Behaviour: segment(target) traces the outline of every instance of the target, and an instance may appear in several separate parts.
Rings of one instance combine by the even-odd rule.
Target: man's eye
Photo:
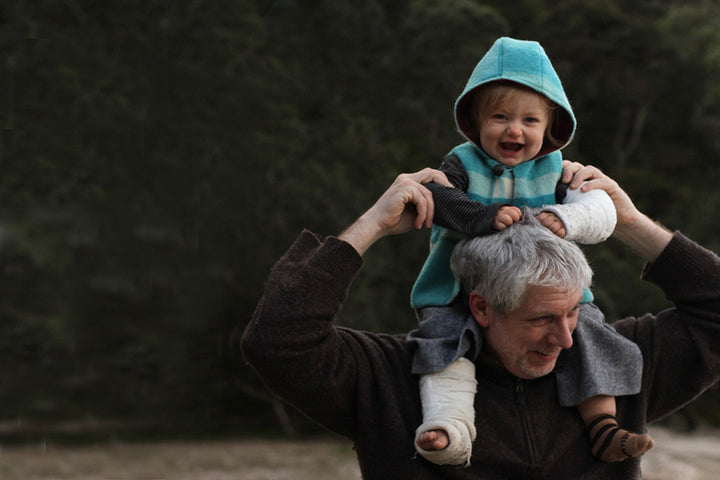
[[[550,317],[544,316],[542,317],[538,317],[531,320],[531,323],[536,326],[540,326],[544,325],[550,321]]]

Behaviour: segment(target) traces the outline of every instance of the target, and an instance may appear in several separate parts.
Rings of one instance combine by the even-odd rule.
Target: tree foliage
[[[268,271],[302,228],[334,235],[366,209],[398,173],[438,165],[443,155],[461,140],[452,121],[452,105],[475,64],[497,36],[539,39],[558,69],[580,124],[566,158],[600,166],[627,188],[640,207],[659,220],[719,249],[716,211],[720,116],[720,91],[714,80],[720,72],[719,9],[717,2],[581,0],[511,2],[467,0],[270,1],[262,0],[92,2],[85,0],[13,2],[0,5],[0,226],[0,354],[4,376],[2,420],[147,419],[162,423],[249,426],[272,411],[254,374],[228,352],[230,333],[248,322]],[[426,254],[428,234],[416,233],[384,240],[370,250],[340,322],[360,328],[398,332],[412,328],[415,321],[409,306],[409,290]],[[637,280],[640,263],[616,242],[586,249],[596,270],[594,292],[609,320],[665,307],[665,299]]]

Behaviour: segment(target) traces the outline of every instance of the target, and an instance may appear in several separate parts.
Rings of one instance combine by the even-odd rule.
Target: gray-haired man
[[[427,170],[399,177],[380,199],[340,236],[323,239],[305,231],[271,271],[265,291],[241,343],[245,358],[271,390],[328,428],[353,440],[364,479],[392,479],[640,478],[640,458],[610,464],[598,461],[591,454],[585,427],[576,409],[559,407],[553,369],[570,336],[579,299],[571,286],[576,281],[545,284],[531,281],[526,296],[506,302],[471,293],[468,303],[486,341],[476,357],[478,399],[474,409],[484,412],[475,421],[477,433],[469,468],[437,466],[414,454],[414,429],[422,417],[417,380],[410,372],[412,354],[404,335],[373,334],[333,325],[352,280],[362,265],[361,255],[380,237],[430,225],[433,212],[432,197],[421,183],[444,180],[438,171]],[[623,190],[597,169],[571,164],[568,172],[575,175],[570,188],[603,188],[612,198],[619,216],[614,236],[649,262],[642,275],[659,286],[677,307],[657,314],[619,320],[612,327],[639,345],[644,361],[641,393],[617,398],[617,420],[636,431],[691,401],[720,378],[720,258],[680,234],[667,231],[638,211]],[[541,327],[548,335],[539,340],[529,331]]]

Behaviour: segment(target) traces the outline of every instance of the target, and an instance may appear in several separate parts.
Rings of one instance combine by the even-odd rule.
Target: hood
[[[572,140],[576,126],[576,120],[559,78],[542,46],[537,42],[502,37],[498,39],[476,65],[463,91],[456,101],[454,109],[455,122],[460,132],[474,144],[479,147],[478,132],[473,128],[472,113],[472,92],[480,86],[496,81],[510,81],[524,85],[544,95],[560,107],[560,111],[552,128],[555,138],[561,142],[560,148],[545,141],[536,158],[567,146]]]

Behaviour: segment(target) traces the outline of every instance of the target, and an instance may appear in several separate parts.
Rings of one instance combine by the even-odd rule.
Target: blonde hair
[[[489,118],[492,112],[504,103],[512,95],[518,91],[524,91],[532,93],[538,96],[542,101],[548,112],[548,122],[545,133],[545,136],[551,144],[558,148],[563,146],[563,142],[555,136],[552,129],[555,122],[556,115],[560,113],[557,105],[552,101],[532,88],[513,82],[504,81],[502,82],[494,82],[484,85],[473,92],[472,105],[472,123],[475,131],[479,131],[479,129]]]

